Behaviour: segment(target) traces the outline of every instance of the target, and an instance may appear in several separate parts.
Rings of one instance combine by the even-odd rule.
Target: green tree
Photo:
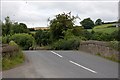
[[[6,35],[10,34],[10,29],[12,25],[12,21],[11,23],[10,19],[8,15],[5,19],[5,23],[2,23],[2,35]]]
[[[101,25],[102,24],[102,20],[101,19],[97,19],[95,22],[95,25]]]
[[[84,28],[85,29],[92,29],[94,26],[94,22],[89,18],[87,18],[80,22],[80,23]]]
[[[26,24],[22,23],[17,24],[19,23],[17,22],[13,24],[11,28],[11,32],[12,34],[19,33],[29,33],[29,29],[27,28]]]
[[[5,19],[5,23],[1,22],[2,26],[2,34],[3,36],[7,35],[11,35],[17,33],[29,33],[29,28],[28,30],[26,24],[22,23],[17,23],[19,22],[12,23],[9,17],[7,16]]]
[[[71,12],[66,14],[65,13],[56,15],[54,19],[50,21],[50,29],[52,37],[52,39],[56,40],[62,38],[63,40],[64,36],[65,33],[64,32],[68,29],[69,29],[73,28],[74,22],[75,17],[73,16],[71,16]]]
[[[44,46],[50,44],[51,40],[50,39],[50,34],[49,30],[39,30],[35,33],[35,37],[36,43],[40,46]]]

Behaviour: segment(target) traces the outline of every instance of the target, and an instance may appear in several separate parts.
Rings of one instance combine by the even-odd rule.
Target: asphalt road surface
[[[110,61],[110,60],[105,59],[98,56],[92,55],[84,52],[78,51],[58,51],[42,50],[40,51],[24,51],[25,55],[27,59],[27,61],[23,64],[20,66],[3,72],[3,78],[118,78],[118,63]]]

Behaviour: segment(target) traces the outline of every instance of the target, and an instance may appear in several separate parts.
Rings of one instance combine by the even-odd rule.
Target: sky
[[[99,18],[103,20],[104,22],[108,22],[117,21],[118,19],[118,0],[104,0],[102,1],[98,0],[94,1],[96,0],[89,1],[85,0],[84,1],[76,0],[72,1],[72,0],[67,1],[63,0],[60,1],[56,0],[49,1],[43,0],[45,1],[37,0],[6,0],[2,0],[1,5],[1,13],[2,11],[1,18],[3,22],[6,16],[9,16],[12,21],[15,22],[25,23],[26,24],[28,28],[37,27],[47,27],[48,25],[48,18],[52,19],[56,17],[54,16],[60,13],[64,13],[63,12],[67,13],[71,11],[71,14],[75,16],[77,15],[79,16],[81,20],[77,19],[75,23],[75,25],[80,25],[80,23],[79,22],[86,18],[90,18],[89,17],[94,21]]]

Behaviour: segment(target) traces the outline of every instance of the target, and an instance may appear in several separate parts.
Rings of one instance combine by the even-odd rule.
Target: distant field
[[[37,31],[32,31],[29,33],[35,34],[36,32]]]
[[[109,34],[119,29],[116,27],[108,27],[114,25],[112,24],[102,24],[104,25],[95,26],[93,29],[96,33],[97,32],[108,33]],[[90,31],[91,33],[92,29],[88,29],[89,33]]]

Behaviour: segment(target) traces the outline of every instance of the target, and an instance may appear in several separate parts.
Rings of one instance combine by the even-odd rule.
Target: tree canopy
[[[101,19],[97,19],[95,22],[95,25],[101,25],[102,24],[102,20]]]
[[[28,33],[29,31],[29,30],[26,25],[27,24],[22,23],[18,23],[18,22],[13,23],[10,19],[8,15],[5,19],[5,23],[2,22],[2,35],[9,35],[17,33]]]
[[[94,22],[89,18],[87,18],[80,22],[80,23],[84,28],[85,29],[92,29],[94,26]]]
[[[56,15],[54,19],[50,21],[50,29],[52,37],[52,39],[59,39],[64,37],[64,32],[68,29],[69,29],[73,28],[74,22],[75,17],[73,16],[71,16],[71,12],[67,13],[68,14],[64,13]]]

